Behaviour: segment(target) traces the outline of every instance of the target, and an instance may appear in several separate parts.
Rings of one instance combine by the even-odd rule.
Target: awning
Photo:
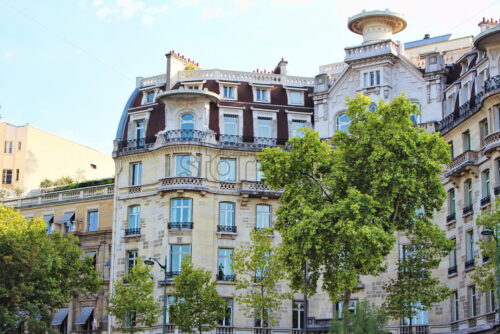
[[[74,219],[75,213],[73,212],[66,212],[68,213],[64,213],[64,215],[56,222],[61,223],[66,223],[71,220]]]
[[[67,316],[68,312],[68,308],[61,308],[63,309],[59,309],[59,310],[53,319],[51,323],[51,326],[56,326],[61,325]]]
[[[54,216],[52,215],[47,215],[43,216],[45,222],[48,223],[52,223],[53,221]]]
[[[83,307],[82,310],[74,324],[77,325],[83,325],[85,324],[92,313],[93,311],[93,307]]]

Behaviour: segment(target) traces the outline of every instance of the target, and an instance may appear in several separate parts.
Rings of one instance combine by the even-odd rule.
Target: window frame
[[[220,203],[219,201],[219,225],[222,226],[235,226],[235,208],[236,206],[234,202],[225,201],[221,201]],[[223,205],[229,205],[232,209],[223,208]],[[230,224],[228,224],[228,220],[230,220]],[[230,219],[227,218],[230,217]],[[224,215],[224,220],[223,218]]]
[[[192,154],[187,153],[183,153],[181,154],[175,154],[174,157],[174,176],[177,177],[192,177],[192,164],[191,160],[192,158]],[[188,163],[188,168],[185,167],[186,163],[182,161],[184,161],[184,159],[189,160]],[[184,172],[189,171],[189,174],[183,175],[185,174],[180,172]],[[178,168],[181,167],[183,168]]]
[[[256,229],[271,228],[272,228],[272,206],[268,204],[257,204],[256,207]],[[264,217],[268,216],[268,226],[262,226],[262,222]],[[259,207],[260,209],[261,207],[265,207],[269,208],[269,212],[259,211]],[[261,224],[258,223],[261,222]]]
[[[217,272],[219,280],[224,279],[218,275],[228,276],[230,276],[234,275],[232,268],[232,256],[234,252],[234,249],[230,248],[226,248],[222,247],[223,248],[218,248],[217,265]],[[221,253],[222,250],[222,255]],[[222,270],[221,268],[222,265]]]
[[[177,198],[172,198],[170,201],[170,222],[175,223],[191,223],[193,218],[193,200],[192,198],[184,197],[175,197]],[[184,220],[184,209],[188,209],[188,220]],[[188,200],[189,204],[189,206],[184,206],[184,200]],[[178,210],[178,214],[174,214],[174,210]],[[173,203],[177,201],[179,201],[180,205],[176,204]],[[175,215],[176,216],[180,217],[179,218],[174,220]]]
[[[134,163],[130,163],[130,185],[133,186],[137,186],[142,185],[142,162],[132,162]]]
[[[125,260],[126,268],[126,273],[129,273],[132,268],[136,265],[139,257],[138,254],[138,250],[127,250],[126,253],[126,262]],[[130,255],[135,255],[131,257]],[[130,262],[132,261],[133,263]]]
[[[466,244],[466,261],[469,261],[474,260],[474,233],[472,229],[466,231],[466,236],[465,240]]]
[[[127,213],[127,223],[128,229],[136,229],[140,228],[140,222],[141,206],[136,204],[128,206]],[[139,209],[135,212],[134,213],[134,209]],[[132,226],[131,222],[133,222]]]
[[[305,322],[304,315],[305,315],[304,310],[304,302],[302,299],[301,301],[293,300],[292,303],[292,328],[297,329],[303,329],[304,327],[304,320]],[[297,319],[297,326],[295,326],[295,323]]]
[[[182,264],[186,256],[191,256],[192,252],[192,249],[191,244],[170,244],[169,251],[169,271],[172,273],[179,273],[181,272]],[[178,264],[178,268],[174,268],[174,256],[178,256],[179,263]],[[189,251],[187,252],[183,251],[183,247],[188,247]],[[174,251],[174,247],[179,247],[179,251]],[[174,269],[178,269],[179,270],[174,270]]]
[[[221,157],[219,160],[218,168],[219,180],[221,182],[229,182],[231,183],[236,182],[237,178],[237,159],[235,158],[229,158]],[[225,173],[222,169],[224,165],[228,166],[227,173]]]
[[[90,209],[88,210],[87,211],[87,231],[89,232],[93,232],[98,231],[99,227],[99,210],[97,209]],[[96,214],[95,228],[91,228],[91,216],[93,216],[93,214]]]

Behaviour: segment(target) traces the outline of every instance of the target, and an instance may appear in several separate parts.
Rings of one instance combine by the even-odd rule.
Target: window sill
[[[464,272],[468,272],[473,271],[475,270],[475,266],[471,266],[471,267],[466,268],[465,267]]]
[[[450,274],[446,277],[451,278],[458,276],[458,273],[452,273],[454,274]]]
[[[463,218],[466,218],[473,215],[474,211],[471,211],[462,215]]]
[[[238,233],[236,232],[216,232],[217,237],[220,239],[229,239],[229,238],[234,240],[238,235]]]
[[[133,235],[125,235],[124,238],[129,239],[138,238],[142,235],[140,234],[135,234]]]

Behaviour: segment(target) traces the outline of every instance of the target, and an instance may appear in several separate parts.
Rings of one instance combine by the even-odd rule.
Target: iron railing
[[[218,281],[234,281],[235,279],[235,275],[233,274],[231,274],[217,273],[216,277]]]
[[[127,228],[125,231],[125,235],[127,236],[131,236],[140,235],[140,228]]]
[[[471,204],[463,208],[463,215],[467,215],[473,213],[473,205]]]
[[[456,213],[454,213],[456,212],[452,213],[449,215],[448,215],[446,219],[447,223],[449,223],[456,220]]]
[[[475,260],[473,259],[469,260],[468,259],[465,263],[465,268],[466,270],[471,269],[475,267]]]
[[[491,201],[491,197],[492,196],[488,195],[486,196],[482,198],[481,197],[480,204],[482,206],[484,206],[490,203]]]
[[[237,231],[237,227],[233,225],[231,226],[222,225],[218,225],[217,228],[217,232],[223,232],[232,233],[236,233]]]
[[[168,228],[169,230],[176,229],[193,229],[193,222],[169,222],[168,224]]]
[[[448,268],[448,275],[452,275],[457,273],[457,266],[455,265],[456,266],[452,266]]]

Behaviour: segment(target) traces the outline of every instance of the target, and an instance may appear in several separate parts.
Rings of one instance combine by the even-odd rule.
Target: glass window
[[[376,84],[379,85],[380,85],[381,80],[380,77],[380,70],[377,70],[376,73]]]
[[[195,174],[194,172],[195,177],[200,177],[201,175],[201,154],[196,154],[195,159]]]
[[[464,152],[469,151],[471,150],[470,133],[471,132],[467,131],[463,133],[463,150]]]
[[[272,120],[271,118],[259,117],[257,120],[257,136],[260,137],[271,138],[272,136],[271,128]]]
[[[452,321],[458,321],[459,319],[459,307],[458,292],[456,291],[455,290],[452,294],[451,298],[453,299],[451,300],[452,306]]]
[[[421,115],[422,114],[418,114],[412,113],[410,115],[411,120],[413,124],[419,124],[422,122]],[[417,106],[418,110],[421,110],[421,104],[418,102],[411,102],[411,104]]]
[[[449,192],[449,214],[451,215],[456,213],[455,196],[455,189],[451,189]]]
[[[368,73],[364,73],[363,78],[364,76],[364,87],[368,87],[369,85],[369,75]]]
[[[223,120],[223,125],[224,135],[238,135],[238,116],[234,115],[229,115],[225,114]]]
[[[136,123],[136,135],[137,145],[141,147],[144,146],[144,121],[142,120],[137,122]]]
[[[256,225],[257,229],[264,228],[270,228],[271,226],[271,207],[272,206],[259,204],[256,207],[257,220]]]
[[[191,222],[192,216],[192,199],[188,198],[179,198],[171,200],[171,222],[177,223],[186,222]]]
[[[454,148],[453,141],[450,141],[448,144],[450,145],[449,149],[450,153],[450,157],[452,161],[454,158]]]
[[[53,215],[45,215],[43,216],[45,223],[46,221],[46,228],[47,234],[50,234],[54,231],[52,230],[53,224]]]
[[[370,86],[374,86],[375,84],[375,74],[374,72],[370,72]]]
[[[131,185],[141,185],[142,183],[142,163],[133,163],[131,166]]]
[[[147,94],[147,103],[151,103],[154,102],[155,92],[153,91],[149,92]]]
[[[376,103],[372,102],[369,107],[369,109],[368,107],[369,111],[374,112],[376,111],[377,105]]]
[[[480,130],[481,142],[484,146],[484,141],[485,139],[488,135],[489,134],[488,123],[487,119],[486,119],[480,122]]]
[[[476,293],[475,286],[470,286],[469,289],[469,313],[471,317],[476,316],[477,314],[477,306]]]
[[[293,305],[292,309],[293,313],[292,314],[292,325],[294,329],[300,329],[304,328],[304,302],[302,301],[293,301]]]
[[[13,143],[12,141],[5,141],[5,146],[4,153],[12,153],[12,149]]]
[[[225,182],[235,182],[236,180],[236,160],[234,159],[220,159],[219,166],[219,175],[220,181]]]
[[[355,314],[356,312],[356,308],[359,300],[353,299],[349,301],[349,312]],[[342,301],[335,304],[336,310],[337,316],[338,314],[338,319],[341,319],[342,317],[343,301]]]
[[[230,86],[223,86],[223,97],[225,98],[234,99],[234,87]]]
[[[450,252],[449,257],[449,266],[450,268],[455,267],[457,266],[456,257],[456,239],[454,239],[452,240],[453,244],[453,248]]]
[[[191,251],[191,246],[189,245],[171,245],[170,254],[170,271],[175,274],[176,274],[180,273],[182,261],[188,256],[190,255]]]
[[[22,142],[20,141],[18,141],[18,150],[21,150],[22,146]]]
[[[474,259],[474,244],[473,231],[471,230],[467,232],[466,233],[466,260],[469,261]]]
[[[218,322],[218,325],[221,326],[232,326],[233,310],[233,300],[229,298],[225,298],[225,300],[227,304],[225,314],[223,319]]]
[[[338,115],[336,119],[336,127],[337,131],[344,131],[349,134],[349,130],[348,130],[350,123],[350,118],[344,113],[342,113]]]
[[[487,170],[482,173],[482,196],[483,198],[491,196],[490,195],[490,175],[489,170]]]
[[[257,88],[256,91],[256,100],[259,101],[263,101],[267,102],[268,100],[268,90],[266,89],[261,89]]]
[[[133,266],[137,264],[138,255],[138,251],[137,250],[127,251],[127,257],[126,268],[127,274],[133,267]]]
[[[131,229],[138,229],[140,226],[140,206],[138,205],[133,205],[128,208],[128,228]]]
[[[290,91],[288,95],[289,99],[290,99],[289,104],[294,105],[302,105],[303,103],[303,101],[302,96],[303,96],[302,92],[296,91]]]
[[[466,180],[464,184],[465,198],[465,203],[466,207],[471,206],[473,202],[473,195],[472,184],[471,180]]]
[[[496,309],[495,294],[495,290],[491,289],[488,293],[488,312],[494,312]]]
[[[258,161],[256,163],[256,181],[261,182],[262,182],[263,178],[264,178],[264,174],[261,169],[261,163],[262,162]]]
[[[231,258],[233,251],[232,249],[225,249],[219,248],[218,253],[218,279],[226,281],[231,279],[233,274],[232,269],[232,260]]]
[[[89,210],[88,213],[88,230],[89,232],[98,230],[98,219],[99,215],[98,214],[98,210]]]
[[[305,127],[306,127],[306,121],[302,120],[292,120],[292,136],[303,137],[303,133],[300,132],[299,129]]]
[[[412,318],[412,325],[427,325],[428,323],[428,310],[419,310],[416,315]],[[409,325],[409,318],[404,318],[403,321],[403,325]],[[416,304],[420,307],[421,306],[420,303],[418,303]]]
[[[175,176],[180,177],[187,177],[191,176],[191,155],[176,155],[175,158]]]
[[[254,321],[255,319],[254,326],[257,327],[267,327],[269,326],[269,322],[270,310],[269,309],[265,310],[261,310],[260,313],[262,314],[258,314],[257,310],[255,313],[256,315]]]
[[[16,181],[19,181],[20,175],[20,170],[18,169],[16,169]]]
[[[234,226],[235,218],[235,204],[230,202],[221,202],[219,205],[219,225],[224,226]]]
[[[2,183],[5,184],[12,184],[12,170],[10,169],[5,169],[3,170]]]
[[[170,177],[170,155],[166,155],[165,158],[165,175],[166,177]]]
[[[191,114],[186,114],[181,116],[181,127],[180,125],[181,131],[181,138],[187,140],[191,140],[194,136],[194,116]]]

